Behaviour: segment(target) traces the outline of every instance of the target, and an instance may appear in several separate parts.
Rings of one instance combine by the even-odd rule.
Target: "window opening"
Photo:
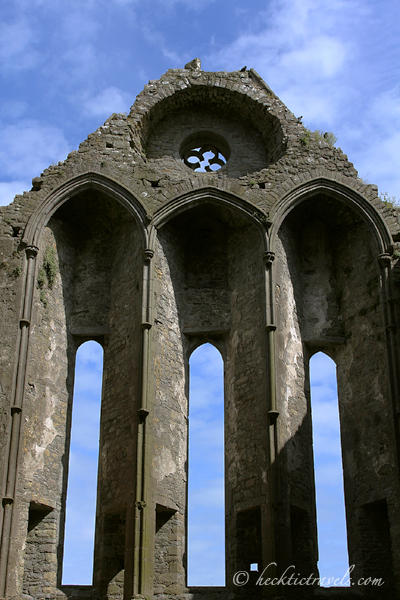
[[[348,558],[343,479],[343,475],[336,375],[336,364],[326,354],[319,352],[310,359],[311,402],[312,408],[313,436],[318,536],[319,560],[318,564],[320,577],[324,578],[323,587],[331,587],[335,579],[343,580],[340,586],[350,585],[349,580],[345,575],[349,567]]]
[[[190,359],[189,422],[189,464],[188,487],[188,586],[225,586],[225,509],[224,486],[224,402],[223,379],[223,361],[219,352],[211,344],[205,344],[194,351]]]
[[[66,512],[66,520],[64,544],[63,573],[63,585],[91,585],[93,576],[93,563],[98,463],[103,354],[102,346],[94,341],[89,341],[79,346],[76,357],[75,378],[73,402]]]
[[[212,132],[203,131],[192,134],[185,139],[180,148],[180,155],[185,165],[197,172],[210,172],[217,171],[225,165],[230,156],[230,148],[228,142],[221,136]]]
[[[207,144],[200,147],[189,149],[185,154],[184,163],[197,172],[205,172],[216,171],[226,164],[226,159],[218,149],[214,146]]]

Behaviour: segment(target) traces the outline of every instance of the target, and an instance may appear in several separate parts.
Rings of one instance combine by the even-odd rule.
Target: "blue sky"
[[[336,366],[333,360],[323,353],[319,352],[310,359],[310,373],[314,461],[317,508],[317,521],[319,560],[318,564],[320,578],[326,578],[325,587],[329,587],[327,579],[333,578],[342,580],[349,566],[347,548],[341,451],[339,418],[336,375]]]
[[[0,204],[9,204],[15,194],[30,189],[32,179],[50,164],[63,160],[73,150],[113,112],[126,112],[148,80],[156,79],[169,68],[179,68],[195,57],[201,58],[203,70],[236,70],[245,66],[255,68],[275,92],[309,128],[335,132],[340,146],[366,181],[378,184],[380,192],[400,198],[400,5],[398,0],[239,0],[147,0],[9,0],[0,6],[0,121],[1,133],[0,158]],[[321,399],[331,397],[333,380],[331,376],[317,385]],[[314,419],[323,418],[316,409]],[[86,378],[87,394],[92,387]],[[214,498],[222,495],[214,489]]]
[[[103,349],[97,342],[87,342],[78,348],[76,365],[72,422],[72,435],[70,452],[65,545],[64,544],[63,584],[91,584],[93,560],[94,536],[94,523],[95,519],[99,431],[103,358]]]
[[[297,116],[303,115],[305,124],[312,128],[333,131],[338,137],[338,144],[348,155],[362,176],[391,196],[400,197],[400,34],[400,6],[397,0],[277,0],[269,2],[258,0],[147,0],[10,0],[0,5],[0,123],[2,134],[0,153],[0,204],[9,204],[14,194],[30,188],[32,179],[51,163],[60,161],[112,113],[128,111],[136,96],[150,79],[156,79],[169,68],[183,67],[189,59],[201,57],[203,70],[236,70],[246,65],[256,69],[277,94]]]
[[[224,402],[223,375],[223,360],[218,350],[209,343],[197,349],[190,357],[189,424],[189,486],[188,577],[188,585],[225,585],[224,544],[225,529],[224,516]]]
[[[220,353],[209,343],[195,350],[190,359],[189,468],[189,526],[188,579],[190,585],[225,585],[224,554],[224,473],[223,362]],[[63,584],[91,584],[92,569],[95,503],[103,352],[101,346],[94,342],[87,342],[78,349],[75,382],[65,544],[63,570]],[[332,360],[321,352],[311,359],[312,406],[320,563],[320,577],[342,578],[348,567],[343,496],[343,482],[341,461],[335,366]]]

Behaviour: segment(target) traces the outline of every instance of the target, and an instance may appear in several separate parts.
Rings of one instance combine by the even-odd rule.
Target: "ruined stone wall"
[[[32,326],[30,367],[28,373],[28,384],[29,394],[26,398],[24,449],[25,454],[24,471],[19,481],[27,503],[25,511],[26,523],[21,523],[20,540],[25,539],[27,529],[32,528],[28,535],[26,551],[26,562],[21,564],[18,573],[20,579],[24,579],[25,593],[34,598],[46,593],[56,585],[59,578],[63,535],[65,490],[66,484],[65,460],[66,446],[69,435],[73,386],[73,373],[75,360],[72,337],[67,334],[67,325],[72,299],[72,269],[68,270],[63,281],[60,272],[60,263],[66,256],[64,243],[68,241],[68,236],[58,222],[52,222],[43,235],[43,250],[39,253],[38,268],[35,279],[35,298],[36,318]],[[51,261],[54,277],[54,282],[46,269],[48,259]],[[36,560],[31,556],[33,547],[36,552]]]
[[[155,593],[180,593],[185,586],[186,565],[184,557],[186,553],[185,521],[186,517],[187,461],[187,440],[188,392],[187,367],[184,356],[184,345],[177,305],[177,287],[182,285],[184,271],[182,267],[183,257],[177,251],[176,244],[170,232],[160,234],[154,259],[155,326],[153,334],[154,362],[154,400],[152,430],[153,434],[152,449],[152,471],[153,487],[155,495],[152,510],[157,511],[155,538]],[[164,548],[165,536],[168,540],[168,546]]]
[[[334,205],[327,199],[320,199],[324,209],[317,210],[312,201],[299,206],[281,227],[280,238],[282,245],[277,253],[275,290],[278,313],[278,355],[281,361],[278,372],[280,405],[283,410],[280,433],[283,486],[289,494],[294,522],[301,518],[300,510],[307,511],[307,528],[302,530],[303,541],[306,533],[309,539],[308,550],[312,567],[316,554],[314,487],[308,365],[309,358],[314,351],[323,350],[335,359],[338,371],[338,388],[350,563],[356,565],[355,578],[371,576],[372,570],[388,582],[386,589],[391,589],[394,565],[392,555],[382,551],[380,563],[377,552],[367,568],[365,558],[369,552],[365,536],[366,509],[370,525],[373,529],[373,502],[376,506],[376,519],[387,533],[389,529],[390,513],[398,503],[392,495],[396,478],[394,471],[395,453],[388,381],[381,373],[389,371],[383,324],[383,309],[380,299],[381,281],[376,247],[367,228],[354,213],[339,204]],[[284,517],[289,532],[289,506]],[[386,534],[382,533],[382,540],[375,542],[383,548]],[[392,521],[392,535],[396,535],[396,526]],[[303,558],[308,549],[302,544]]]
[[[399,458],[399,397],[398,330],[400,213],[379,199],[377,187],[364,184],[343,151],[313,137],[252,69],[230,73],[209,73],[190,67],[171,71],[145,86],[128,115],[113,115],[62,162],[33,179],[33,188],[0,210],[0,447],[7,545],[3,545],[8,571],[5,598],[20,597],[23,587],[28,598],[39,600],[47,596],[122,599],[125,569],[136,589],[125,586],[125,595],[198,598],[227,595],[225,590],[187,592],[186,581],[188,363],[191,352],[203,342],[212,342],[223,355],[225,372],[227,574],[273,557],[281,569],[295,561],[301,572],[316,571],[317,550],[308,365],[312,353],[325,350],[337,363],[350,556],[363,576],[382,573],[390,588],[400,589],[398,464]],[[65,500],[76,347],[88,338],[98,340],[105,348],[96,537],[95,580],[98,590],[67,587],[60,590]],[[201,143],[203,134],[224,149],[228,163],[216,172],[195,172],[181,160],[185,142]],[[147,269],[142,252],[148,244],[147,259],[153,254],[152,281],[147,295]],[[276,259],[264,274],[263,251],[275,252]],[[19,468],[16,488],[5,482],[7,466],[10,479]],[[233,594],[257,596],[254,588]]]
[[[267,450],[265,434],[267,425],[266,414],[265,346],[263,342],[264,309],[262,244],[260,234],[239,217],[210,205],[202,209],[194,209],[184,216],[176,218],[160,230],[159,237],[165,258],[161,263],[159,258],[155,263],[157,326],[155,332],[156,375],[157,387],[166,390],[153,409],[157,417],[154,467],[158,483],[157,488],[160,516],[170,515],[155,538],[162,540],[166,530],[172,527],[178,513],[185,521],[187,466],[181,459],[187,460],[187,432],[188,392],[187,375],[189,353],[201,341],[211,341],[219,346],[225,356],[227,508],[231,538],[229,562],[238,562],[238,549],[242,541],[236,531],[236,513],[261,506],[265,484],[265,471],[262,467],[266,460]],[[169,593],[175,588],[167,585],[172,577],[165,564],[160,573],[160,590]],[[166,564],[173,565],[176,559],[175,543]],[[186,553],[186,540],[182,535],[178,555]],[[252,443],[250,447],[247,430],[251,424],[253,434]],[[250,291],[246,295],[240,292],[245,280]],[[174,516],[171,509],[175,505],[181,508]],[[160,547],[157,556],[167,551]],[[170,280],[168,294],[165,286]],[[171,446],[165,448],[166,438]],[[182,352],[186,362],[181,362]]]
[[[28,521],[38,520],[29,533],[25,564],[21,563],[15,573],[24,578],[27,595],[35,599],[61,583],[62,555],[74,373],[76,350],[81,342],[91,338],[101,341],[105,347],[104,376],[101,427],[101,449],[99,465],[97,528],[111,546],[110,535],[115,549],[114,557],[108,549],[104,558],[104,541],[96,546],[96,576],[100,587],[123,569],[124,561],[126,501],[133,488],[136,452],[134,430],[140,376],[139,357],[140,352],[141,284],[142,269],[141,242],[136,225],[122,209],[98,195],[73,201],[58,211],[43,236],[35,280],[35,297],[36,317],[31,335],[32,353],[28,375],[28,391],[26,407],[24,478],[20,478],[21,491],[29,503],[24,510],[25,520],[21,522],[20,539],[24,540]],[[47,535],[49,517],[53,526],[51,544]],[[107,531],[107,516],[112,513],[112,532]],[[48,275],[50,259],[54,270],[54,282]],[[120,515],[123,525],[115,529],[116,514]],[[38,570],[38,560],[43,560],[48,569]],[[36,561],[30,562],[33,547],[37,553]],[[70,217],[79,219],[76,225]]]
[[[392,536],[397,536],[397,524],[389,519],[398,504],[397,479],[395,472],[396,455],[392,412],[387,401],[390,397],[389,380],[381,374],[389,371],[385,329],[383,325],[383,308],[380,298],[382,284],[375,250],[365,227],[358,227],[356,236],[354,229],[347,232],[339,249],[339,259],[343,269],[339,277],[339,284],[344,292],[339,303],[347,342],[337,350],[338,385],[345,491],[347,506],[346,511],[349,535],[349,550],[351,563],[356,565],[356,576],[369,577],[373,571],[387,581],[387,590],[392,588],[392,575],[399,567],[391,554],[381,553],[372,564],[367,565],[365,559],[369,551],[371,540],[367,542],[360,531],[363,509],[375,502],[387,504],[386,517],[380,524],[382,531],[392,527]],[[370,522],[371,530],[378,525]],[[385,547],[385,542],[381,540],[380,547]],[[373,509],[369,513],[372,519]]]
[[[14,362],[15,354],[20,333],[19,324],[21,305],[24,268],[26,264],[24,260],[24,253],[20,243],[20,229],[11,227],[11,221],[7,222],[3,220],[2,234],[0,238],[0,309],[1,335],[2,339],[0,353],[0,481],[4,481],[5,471],[4,473],[7,439],[9,428],[10,400],[13,388],[16,369]]]
[[[276,246],[275,273],[273,284],[276,306],[277,340],[277,402],[280,413],[278,421],[278,441],[279,489],[280,505],[277,512],[281,538],[279,546],[291,547],[292,561],[301,572],[307,571],[317,573],[316,518],[311,420],[311,412],[308,377],[308,354],[303,341],[304,309],[303,301],[306,284],[303,277],[303,257],[290,230],[285,223],[281,228]],[[301,521],[305,522],[299,529],[296,524]],[[286,553],[281,551],[282,560]]]
[[[225,369],[225,440],[226,500],[226,524],[229,540],[226,548],[227,564],[227,581],[229,586],[233,575],[238,570],[248,570],[251,562],[262,564],[261,551],[262,529],[258,526],[254,536],[246,532],[255,510],[259,518],[266,501],[266,471],[265,466],[269,459],[269,453],[266,433],[268,428],[267,411],[267,391],[265,329],[265,309],[263,269],[263,248],[260,234],[254,226],[238,221],[229,240],[229,269],[231,292],[230,306],[231,314],[231,326],[227,341],[227,355]],[[249,548],[249,540],[254,551],[244,553],[244,548]]]
[[[98,484],[98,500],[96,520],[95,561],[94,581],[101,594],[107,586],[124,568],[127,505],[134,493],[135,483],[137,443],[136,435],[141,373],[140,363],[141,343],[141,317],[143,261],[141,237],[136,222],[123,211],[118,216],[110,225],[113,242],[111,253],[112,260],[110,278],[109,333],[105,336],[103,381]]]

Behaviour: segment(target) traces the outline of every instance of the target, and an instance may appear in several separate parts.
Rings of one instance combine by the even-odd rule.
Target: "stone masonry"
[[[96,600],[225,600],[267,598],[400,598],[400,507],[399,503],[400,411],[398,304],[400,289],[400,212],[379,199],[376,186],[363,184],[346,156],[322,137],[311,135],[253,69],[231,72],[203,72],[197,58],[182,69],[171,70],[140,92],[129,114],[114,114],[66,158],[33,179],[32,188],[0,210],[0,481],[2,485],[0,577],[0,600],[49,600],[77,598]],[[190,354],[206,341],[217,347],[224,359],[225,405],[226,588],[188,588],[186,574],[187,539],[188,367]],[[322,349],[337,365],[349,561],[354,566],[351,589],[323,589],[315,586],[256,585],[253,576],[244,587],[234,586],[233,575],[257,563],[260,570],[275,562],[268,575],[278,578],[292,563],[302,578],[317,573],[318,558],[309,374],[310,357]],[[96,340],[104,347],[104,360],[93,586],[61,586],[66,493],[76,350],[86,340]],[[381,587],[359,583],[380,577]]]

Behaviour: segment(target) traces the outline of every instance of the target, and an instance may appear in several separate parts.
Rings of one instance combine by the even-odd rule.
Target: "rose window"
[[[224,167],[230,155],[230,149],[228,144],[225,139],[218,135],[211,132],[202,132],[193,134],[186,139],[181,146],[180,155],[185,165],[197,172],[214,172]]]

